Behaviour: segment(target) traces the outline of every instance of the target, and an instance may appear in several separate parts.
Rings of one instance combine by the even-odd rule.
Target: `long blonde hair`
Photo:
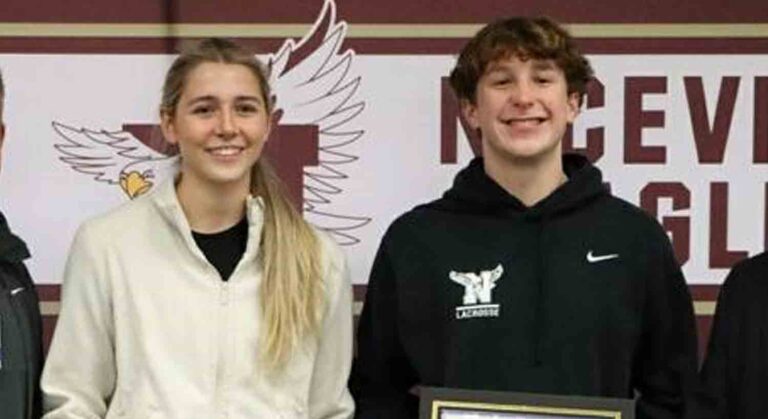
[[[322,268],[319,238],[290,201],[279,178],[262,155],[251,170],[251,195],[262,197],[264,210],[264,223],[260,244],[263,275],[259,296],[263,322],[261,326],[261,355],[270,367],[280,367],[305,338],[317,336],[325,303],[322,279]],[[213,38],[202,41],[179,56],[173,63],[166,76],[162,93],[161,114],[171,118],[174,114],[189,73],[200,64],[210,62],[242,65],[250,69],[258,81],[267,110],[271,115],[273,104],[266,71],[258,59],[231,41]]]

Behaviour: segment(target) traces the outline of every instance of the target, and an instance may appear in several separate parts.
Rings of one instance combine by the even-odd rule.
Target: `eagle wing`
[[[76,128],[57,122],[52,122],[53,129],[60,136],[63,141],[54,145],[61,155],[59,159],[76,171],[90,175],[97,181],[113,184],[120,184],[121,175],[130,171],[136,171],[147,177],[156,177],[171,168],[176,161],[176,157],[163,155],[147,146],[130,133],[126,131],[93,130],[86,128]]]
[[[498,264],[496,268],[494,268],[491,272],[491,279],[490,277],[491,282],[495,284],[495,283],[502,275],[504,271],[502,264]]]
[[[354,127],[352,121],[365,109],[365,103],[355,97],[362,79],[351,71],[354,53],[351,49],[340,51],[347,29],[346,21],[336,21],[336,6],[332,0],[326,0],[317,21],[307,35],[298,42],[288,39],[276,53],[268,58],[271,68],[270,83],[275,93],[275,108],[281,115],[280,124],[317,125],[319,130],[319,165],[306,168],[304,172],[304,214],[309,221],[333,235],[339,243],[348,245],[360,242],[352,231],[369,223],[371,218],[338,214],[327,208],[333,198],[343,192],[338,182],[347,179],[343,166],[359,159],[345,148],[362,137],[365,131]]]
[[[470,286],[472,283],[467,274],[465,273],[458,272],[454,271],[450,271],[449,274],[449,278],[454,282],[466,287]]]

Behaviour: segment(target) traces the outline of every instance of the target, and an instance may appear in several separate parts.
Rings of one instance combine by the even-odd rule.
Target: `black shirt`
[[[247,218],[243,218],[240,222],[226,230],[217,233],[207,234],[192,231],[193,237],[196,243],[203,253],[208,261],[217,269],[223,281],[227,281],[235,269],[245,250],[247,242],[248,230],[248,225]]]

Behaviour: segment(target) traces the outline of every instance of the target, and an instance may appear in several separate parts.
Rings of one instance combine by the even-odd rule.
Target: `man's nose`
[[[534,93],[533,87],[530,82],[522,81],[515,84],[515,86],[511,90],[509,101],[516,107],[526,108],[532,105],[533,101]]]

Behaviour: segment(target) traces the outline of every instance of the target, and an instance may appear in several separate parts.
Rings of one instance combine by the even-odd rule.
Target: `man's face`
[[[563,71],[552,60],[528,59],[523,60],[514,54],[489,64],[477,84],[475,103],[466,101],[461,105],[465,117],[472,127],[481,131],[484,158],[500,161],[523,163],[539,163],[547,159],[560,159],[561,141],[568,123],[572,123],[578,113],[578,93],[568,94],[567,84]]]

